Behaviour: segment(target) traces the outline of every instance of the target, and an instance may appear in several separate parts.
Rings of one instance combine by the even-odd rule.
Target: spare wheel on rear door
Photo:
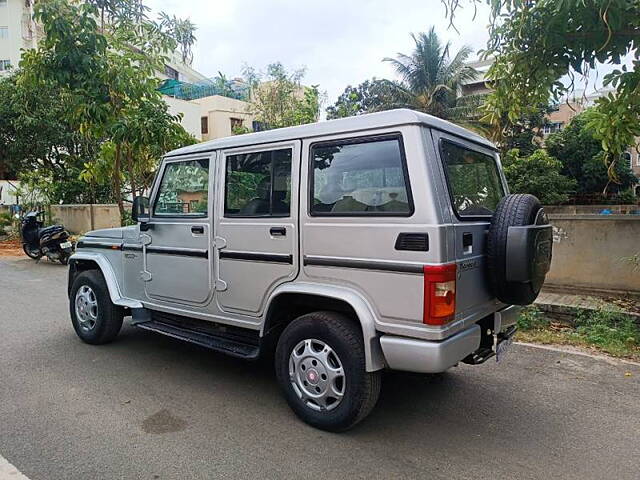
[[[501,301],[508,304],[527,305],[533,302],[539,293],[550,267],[552,252],[552,228],[539,201],[535,196],[527,194],[512,194],[504,197],[499,203],[492,218],[487,240],[487,274],[493,294]]]

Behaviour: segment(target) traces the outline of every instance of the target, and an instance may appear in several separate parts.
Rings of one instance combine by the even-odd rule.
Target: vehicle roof
[[[492,149],[496,148],[491,142],[477,134],[445,120],[426,114],[407,109],[392,110],[309,124],[227,137],[204,142],[185,147],[169,152],[164,156],[169,157],[208,152],[221,149],[272,143],[296,139],[310,138],[334,134],[363,131],[374,129],[414,124],[419,124],[446,132],[482,145]]]

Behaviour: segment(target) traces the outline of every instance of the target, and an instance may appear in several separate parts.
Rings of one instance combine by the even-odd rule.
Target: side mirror
[[[132,210],[132,217],[133,221],[141,223],[146,225],[149,221],[150,217],[149,212],[149,198],[141,196],[136,196],[133,201]]]

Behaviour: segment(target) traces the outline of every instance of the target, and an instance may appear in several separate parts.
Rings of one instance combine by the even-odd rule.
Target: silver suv
[[[165,156],[148,198],[136,197],[132,213],[137,226],[88,232],[70,260],[69,284],[70,314],[75,331],[85,343],[103,344],[116,338],[125,316],[131,316],[133,325],[247,360],[273,356],[277,379],[292,410],[307,423],[324,430],[344,431],[363,419],[377,403],[383,369],[428,373],[442,372],[459,363],[479,364],[494,356],[501,357],[514,335],[518,305],[531,304],[540,290],[551,260],[551,228],[537,199],[529,195],[509,195],[495,147],[482,137],[440,119],[407,110],[392,111],[220,139],[172,151]]]

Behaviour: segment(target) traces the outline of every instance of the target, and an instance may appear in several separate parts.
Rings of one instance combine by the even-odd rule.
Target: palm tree
[[[411,34],[416,46],[410,56],[399,52],[396,58],[385,58],[382,60],[391,64],[402,79],[398,82],[391,82],[389,88],[393,108],[409,108],[460,123],[469,123],[465,120],[474,116],[479,104],[476,98],[458,98],[459,89],[465,81],[474,79],[477,74],[476,70],[465,64],[472,53],[470,46],[464,46],[451,58],[450,53],[450,42],[443,44],[432,26],[427,33]]]

